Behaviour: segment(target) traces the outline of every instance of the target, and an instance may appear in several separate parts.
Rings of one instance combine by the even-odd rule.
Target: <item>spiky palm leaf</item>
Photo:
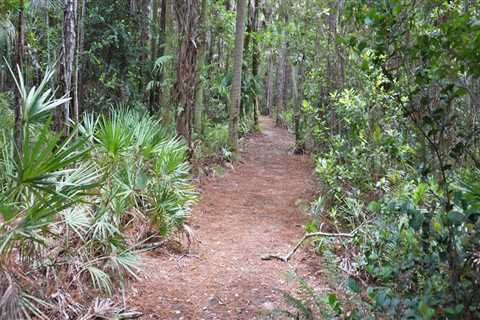
[[[19,92],[22,104],[23,123],[27,125],[42,122],[49,116],[51,111],[57,107],[64,104],[71,99],[65,96],[59,99],[55,98],[55,93],[52,89],[48,88],[49,83],[55,73],[54,70],[47,68],[45,75],[37,89],[35,86],[29,89],[26,86],[22,72],[17,64],[16,68],[17,70],[17,76],[13,71],[8,64],[7,64]]]

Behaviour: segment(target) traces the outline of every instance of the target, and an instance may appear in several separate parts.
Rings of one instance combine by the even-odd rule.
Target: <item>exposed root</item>
[[[314,237],[322,236],[327,237],[338,237],[351,238],[355,236],[356,232],[355,230],[354,232],[348,233],[330,233],[320,232],[308,233],[304,235],[304,236],[288,254],[284,256],[278,255],[266,255],[261,257],[262,260],[271,260],[276,259],[284,262],[288,262],[289,260],[295,253],[304,241],[309,238]]]

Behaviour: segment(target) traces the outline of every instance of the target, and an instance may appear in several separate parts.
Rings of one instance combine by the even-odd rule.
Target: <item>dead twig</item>
[[[164,245],[168,242],[169,239],[164,239],[164,240],[156,242],[150,243],[146,243],[133,248],[135,248],[135,250],[142,251],[149,251],[154,250]]]
[[[355,236],[357,229],[350,233],[334,233],[318,232],[308,233],[303,236],[303,237],[296,245],[288,254],[284,256],[278,255],[270,255],[262,256],[261,259],[264,260],[271,260],[276,259],[284,262],[288,262],[289,260],[294,254],[306,239],[313,237],[323,236],[326,237],[335,237],[352,238]]]

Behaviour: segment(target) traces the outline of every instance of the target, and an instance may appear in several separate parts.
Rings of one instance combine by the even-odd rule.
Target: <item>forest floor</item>
[[[143,279],[134,283],[127,298],[127,305],[136,307],[145,314],[144,319],[267,319],[274,309],[283,307],[282,291],[293,291],[296,287],[295,281],[288,280],[287,273],[292,272],[309,279],[317,279],[317,286],[322,286],[322,268],[308,249],[299,250],[289,263],[261,260],[262,255],[288,252],[303,235],[304,225],[308,220],[304,207],[312,197],[313,183],[312,166],[308,155],[292,155],[294,141],[286,129],[275,128],[270,118],[261,118],[262,133],[256,134],[247,140],[242,152],[241,161],[222,175],[203,179],[198,186],[202,197],[194,208],[189,223],[199,241],[186,252],[165,248],[144,255],[145,273]]]

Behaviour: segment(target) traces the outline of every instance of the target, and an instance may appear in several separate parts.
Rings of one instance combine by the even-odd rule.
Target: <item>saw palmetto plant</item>
[[[23,114],[23,136],[21,153],[10,136],[14,133],[4,132],[0,149],[0,314],[7,314],[13,319],[38,318],[46,319],[79,316],[91,309],[86,303],[89,299],[80,299],[72,292],[80,292],[87,298],[90,292],[96,291],[108,295],[115,292],[119,282],[137,277],[139,257],[134,249],[142,237],[137,235],[135,240],[127,236],[129,228],[135,228],[135,224],[144,223],[151,232],[165,235],[181,228],[196,197],[188,176],[189,171],[183,144],[163,129],[158,120],[148,116],[142,116],[124,107],[112,111],[108,117],[88,115],[68,138],[51,132],[51,112],[67,101],[67,97],[55,98],[52,89],[48,88],[53,72],[48,70],[39,87],[28,88],[19,69],[15,78],[20,95]]]

